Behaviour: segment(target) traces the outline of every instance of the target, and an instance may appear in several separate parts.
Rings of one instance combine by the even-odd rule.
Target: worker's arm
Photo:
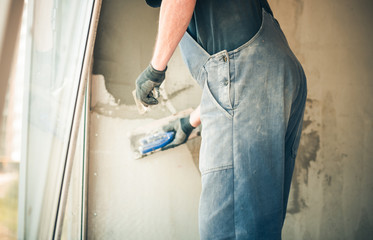
[[[159,88],[165,78],[165,75],[167,64],[181,39],[184,34],[191,19],[196,2],[196,0],[163,0],[161,5],[158,34],[151,63],[139,76],[136,81],[136,96],[145,106],[158,104],[158,100],[153,96],[152,92],[154,88]]]
[[[155,69],[162,70],[166,69],[167,64],[186,30],[192,16],[196,2],[196,0],[163,0],[161,5],[160,14],[158,34],[154,52],[151,64]],[[200,125],[200,105],[189,116],[170,125],[168,130],[172,130],[176,131],[176,138],[170,146],[176,146],[186,141],[192,130],[194,128]]]
[[[151,63],[154,68],[158,70],[163,70],[166,68],[167,64],[181,39],[185,32],[188,26],[192,16],[196,2],[196,0],[163,0],[161,5],[160,12],[158,34],[155,46],[153,57]]]
[[[196,127],[200,125],[201,124],[200,115],[200,104],[190,115],[189,123],[195,128]]]

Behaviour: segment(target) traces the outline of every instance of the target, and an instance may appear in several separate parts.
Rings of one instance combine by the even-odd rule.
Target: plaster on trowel
[[[166,92],[161,88],[159,92],[163,99],[158,99],[162,105],[164,105],[171,111],[172,115],[168,117],[156,120],[148,125],[139,127],[140,128],[135,129],[129,133],[130,147],[133,153],[133,157],[136,159],[142,158],[149,155],[162,150],[162,148],[172,141],[175,136],[175,132],[163,132],[162,127],[170,123],[170,122],[186,116],[190,114],[194,110],[190,108],[177,113],[175,109],[172,105],[168,100]],[[140,114],[144,114],[145,112],[149,111],[151,107],[146,108],[136,96],[135,90],[133,96],[136,102],[136,105]],[[189,137],[189,139],[193,138],[200,135],[200,128],[196,128]],[[153,91],[153,96],[157,97],[160,95],[156,95]]]
[[[151,95],[157,99],[161,105],[165,105],[172,114],[176,114],[176,110],[171,103],[168,98],[168,96],[162,84],[159,88],[155,88],[151,93]],[[133,90],[132,93],[133,97],[135,101],[138,112],[142,115],[151,110],[153,106],[146,106],[137,98],[136,94],[136,90]]]

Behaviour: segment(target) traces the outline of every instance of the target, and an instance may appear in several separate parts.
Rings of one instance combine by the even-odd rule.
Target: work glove
[[[158,104],[158,100],[153,96],[153,89],[159,90],[159,86],[161,85],[165,78],[165,73],[167,69],[163,70],[164,71],[159,71],[153,68],[151,64],[149,64],[149,65],[139,76],[136,81],[136,96],[145,106]]]
[[[186,142],[187,141],[189,136],[195,127],[192,126],[189,121],[190,116],[189,115],[186,117],[177,119],[177,120],[171,122],[167,125],[162,128],[166,132],[173,131],[175,134],[174,140],[170,143],[161,149],[164,150],[178,146]]]

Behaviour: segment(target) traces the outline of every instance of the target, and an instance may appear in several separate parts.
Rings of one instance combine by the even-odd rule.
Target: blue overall
[[[179,45],[185,62],[194,78],[202,88],[201,107],[202,137],[199,166],[202,177],[202,190],[199,209],[199,227],[201,239],[281,239],[281,232],[285,216],[293,169],[301,132],[307,92],[306,79],[301,65],[293,54],[277,21],[263,9],[261,28],[249,41],[236,49],[228,52],[224,50],[213,55],[209,55],[186,31]]]

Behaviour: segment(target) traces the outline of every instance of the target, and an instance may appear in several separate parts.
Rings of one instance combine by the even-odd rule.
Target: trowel
[[[169,100],[166,93],[162,87],[157,94],[153,92],[153,96],[159,97],[160,96],[163,98],[159,99],[159,104],[165,105],[170,111],[172,115],[165,118],[159,119],[145,126],[142,126],[134,130],[129,133],[130,146],[133,153],[133,156],[136,160],[150,155],[156,152],[162,151],[163,147],[172,142],[175,136],[175,132],[172,131],[168,132],[163,131],[162,127],[168,124],[173,121],[186,116],[190,114],[194,110],[191,108],[176,113],[176,111]],[[137,97],[135,91],[133,91],[133,96],[139,113],[143,114],[151,110],[151,107],[145,107]],[[190,139],[200,135],[200,127],[196,127],[191,134],[188,139]]]
[[[163,105],[168,108],[169,111],[173,114],[177,113],[176,112],[176,110],[171,103],[168,98],[168,96],[166,90],[164,89],[164,85],[162,85],[158,88],[155,88],[151,93],[151,95],[159,101],[159,104]],[[137,98],[136,93],[136,89],[132,91],[132,94],[136,104],[137,109],[140,115],[142,115],[151,110],[154,105],[145,106],[141,101],[141,100]]]

